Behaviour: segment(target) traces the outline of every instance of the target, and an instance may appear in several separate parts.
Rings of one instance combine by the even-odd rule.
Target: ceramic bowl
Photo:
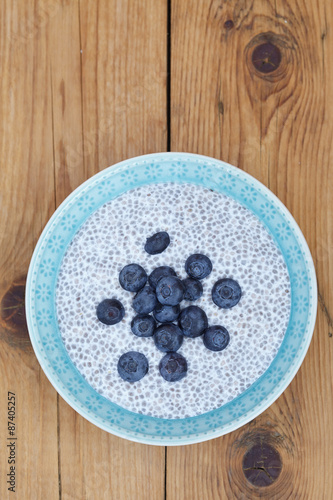
[[[296,222],[285,207],[272,192],[254,178],[235,167],[213,158],[184,153],[159,153],[129,159],[108,168],[94,176],[80,186],[60,205],[47,224],[36,246],[29,269],[26,288],[26,313],[30,338],[39,363],[53,386],[69,405],[88,420],[106,431],[121,437],[142,443],[161,445],[180,445],[196,443],[221,436],[238,428],[256,417],[275,401],[293,379],[303,360],[310,343],[315,323],[317,304],[317,291],[314,265],[306,242]],[[219,408],[196,417],[181,419],[160,419],[131,412],[109,401],[94,390],[85,380],[70,360],[59,333],[55,305],[55,293],[58,271],[67,247],[82,224],[98,207],[128,190],[147,184],[170,181],[182,183],[187,182],[203,186],[232,197],[253,212],[264,224],[282,253],[288,269],[291,285],[291,310],[289,322],[283,342],[275,358],[264,374],[251,386],[235,399]]]

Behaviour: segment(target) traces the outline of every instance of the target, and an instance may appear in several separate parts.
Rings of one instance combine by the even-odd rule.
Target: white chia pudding
[[[220,407],[233,399],[253,384],[271,364],[282,342],[288,323],[290,312],[290,280],[282,254],[263,225],[255,215],[232,198],[192,184],[162,183],[136,188],[103,205],[89,217],[76,234],[68,248],[59,272],[56,293],[56,306],[61,336],[72,361],[89,384],[99,393],[118,405],[134,412],[161,418],[184,418],[198,415]],[[187,258],[193,253],[200,253],[209,257],[213,265],[212,272],[202,282],[204,295],[194,302],[182,301],[181,308],[193,305],[201,307],[207,314],[209,325],[223,325],[231,335],[229,345],[223,351],[213,352],[205,347],[201,336],[193,339],[185,337],[178,352],[186,358],[188,367],[187,376],[176,382],[166,382],[159,373],[159,362],[165,354],[156,348],[153,337],[139,338],[131,332],[131,321],[136,314],[131,304],[135,294],[124,290],[119,283],[119,273],[125,265],[132,263],[140,264],[149,275],[157,266],[171,266],[182,280],[187,277],[184,266]],[[137,351],[145,355],[149,363],[149,372],[138,382],[126,382],[118,375],[117,366],[120,356],[129,351]],[[221,278],[232,278],[239,283],[242,293],[239,303],[231,309],[222,309],[213,303],[211,293],[214,284]],[[101,323],[96,316],[97,305],[107,298],[117,298],[125,307],[125,315],[121,322],[110,326]],[[146,238],[160,231],[168,232],[171,241],[165,252],[150,256],[144,249]]]

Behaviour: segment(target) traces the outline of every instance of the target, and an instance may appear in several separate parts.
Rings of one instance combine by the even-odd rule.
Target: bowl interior
[[[42,368],[53,385],[63,398],[79,413],[98,426],[116,435],[142,443],[175,445],[199,442],[222,435],[237,428],[254,418],[268,407],[285,389],[297,371],[307,351],[312,335],[316,316],[317,296],[316,281],[313,263],[308,247],[298,226],[283,204],[265,187],[249,175],[230,165],[211,158],[183,153],[160,153],[131,159],[110,167],[91,178],[74,191],[59,207],[46,226],[37,244],[29,269],[26,293],[26,309],[29,332],[34,349]],[[126,191],[145,184],[170,181],[197,184],[230,196],[252,211],[264,224],[282,253],[288,269],[291,285],[291,310],[289,323],[284,339],[277,355],[266,372],[249,388],[231,402],[216,410],[194,417],[183,419],[160,419],[133,413],[111,402],[96,392],[85,380],[71,361],[61,339],[56,317],[55,302],[55,290],[58,272],[68,245],[81,225],[97,208]]]

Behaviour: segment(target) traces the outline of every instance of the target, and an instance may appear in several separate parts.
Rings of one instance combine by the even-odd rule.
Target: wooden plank
[[[83,110],[83,128],[86,166],[89,175],[116,162],[132,156],[166,150],[167,136],[166,109],[166,33],[167,19],[166,2],[162,0],[147,0],[143,3],[132,0],[121,2],[99,2],[98,7],[92,2],[83,2],[81,12]]]
[[[59,161],[57,172],[57,203],[87,177],[118,161],[132,156],[166,148],[166,13],[165,2],[146,1],[144,6],[132,1],[120,2],[95,2],[81,1],[78,8],[70,3],[66,12],[54,27],[58,42],[54,56],[57,62],[53,64],[55,156]],[[63,400],[59,398],[60,465],[61,499],[124,498],[160,499],[164,497],[165,452],[163,447],[153,447],[136,444],[110,435],[91,424],[71,409]],[[72,47],[70,53],[65,50],[68,46]]]
[[[79,8],[79,3],[67,1],[63,3],[61,8],[50,24],[49,28],[50,44],[49,52],[52,90],[52,123],[53,137],[56,204],[58,206],[66,197],[72,191],[87,178],[85,170],[83,143],[82,116],[82,94],[81,89],[82,85],[80,41]]]
[[[1,312],[0,335],[0,376],[1,380],[0,445],[0,498],[58,498],[57,413],[56,394],[41,370],[29,342],[24,317],[24,284],[29,262],[40,232],[54,209],[54,191],[50,70],[48,54],[48,22],[55,12],[50,3],[50,11],[45,11],[41,2],[4,2],[0,5],[0,63],[1,67],[0,128],[1,215],[0,220],[1,261],[0,266],[0,296]],[[8,461],[9,454],[7,424],[7,391],[15,393],[16,408],[15,475],[15,494],[8,490],[7,475],[10,465]]]
[[[172,0],[171,59],[171,149],[195,152],[220,158],[241,168],[269,186],[289,208],[305,234],[315,261],[320,295],[318,318],[313,340],[303,365],[287,390],[269,409],[251,423],[228,435],[209,442],[187,447],[169,448],[167,456],[167,498],[172,499],[328,498],[333,496],[333,481],[329,471],[332,465],[333,423],[332,410],[332,316],[330,312],[332,269],[332,211],[329,201],[332,188],[332,124],[329,119],[333,110],[332,66],[329,60],[332,43],[333,12],[331,3],[300,0],[263,1],[257,0],[196,2],[192,4],[178,0]],[[242,468],[243,455],[256,443],[268,443],[280,452],[282,468],[279,478],[268,487],[253,486],[246,480]],[[267,41],[279,47],[282,55],[281,63],[272,74],[264,74],[253,67],[251,56],[255,46]]]
[[[52,124],[56,207],[60,204],[70,192],[86,179],[86,174],[84,161],[82,127],[82,83],[79,2],[65,2],[50,26],[50,48],[49,52],[52,92]],[[81,430],[85,430],[85,420],[80,416],[57,395],[58,441],[57,445],[58,451],[59,499],[72,498],[85,498],[84,477],[83,464],[86,459],[90,465],[91,456],[87,458],[81,447],[77,448]],[[90,440],[90,431],[84,434],[83,443]],[[76,474],[71,474],[74,469]]]

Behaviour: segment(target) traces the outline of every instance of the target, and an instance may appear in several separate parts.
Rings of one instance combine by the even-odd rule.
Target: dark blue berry
[[[126,381],[131,382],[135,382],[141,379],[145,376],[148,371],[149,365],[146,357],[141,353],[135,351],[131,351],[122,355],[119,359],[117,367],[120,377]]]
[[[178,278],[174,276],[167,276],[159,280],[156,287],[156,295],[159,302],[164,305],[176,305],[180,303],[183,299],[184,293],[184,287],[182,281]]]
[[[173,306],[164,305],[160,304],[157,304],[155,308],[153,313],[156,320],[157,321],[161,323],[168,323],[177,320],[180,313],[180,307],[179,305]]]
[[[191,338],[195,338],[201,335],[208,326],[208,320],[206,314],[199,306],[191,306],[184,308],[181,312],[179,318],[179,325],[184,335]]]
[[[201,283],[198,279],[192,278],[187,278],[182,281],[185,289],[184,296],[184,300],[190,301],[194,301],[199,299],[202,296],[203,292],[203,287]]]
[[[140,265],[136,264],[127,265],[120,271],[119,278],[120,285],[126,290],[132,292],[136,292],[143,288],[147,281],[147,275],[144,269]]]
[[[218,307],[228,309],[234,307],[240,300],[242,293],[240,286],[235,280],[229,278],[225,278],[217,281],[214,285],[212,291],[212,300]]]
[[[161,253],[167,248],[170,243],[170,238],[168,234],[169,233],[162,231],[164,232],[159,232],[148,238],[147,238],[146,242],[145,247],[144,246],[146,252],[151,255],[155,255]]]
[[[173,382],[178,381],[185,377],[187,373],[187,362],[185,358],[180,354],[175,352],[172,352],[165,355],[160,362],[159,366],[159,370],[161,375],[165,380],[169,382]]]
[[[202,279],[206,277],[211,273],[212,269],[212,264],[210,260],[207,256],[200,254],[194,254],[187,258],[185,265],[185,269],[187,273],[190,277],[198,279]]]
[[[156,268],[155,268],[149,276],[148,281],[149,279],[149,283],[153,289],[155,289],[159,280],[164,277],[169,276],[176,276],[176,272],[171,267],[167,266],[161,266]]]
[[[181,329],[176,325],[172,323],[163,324],[156,328],[154,335],[154,341],[156,346],[160,351],[165,352],[174,352],[179,349],[183,342],[183,335]]]
[[[148,314],[153,311],[157,303],[157,299],[154,290],[148,285],[147,285],[139,291],[135,296],[132,304],[135,311],[139,314],[144,315]]]
[[[149,337],[153,336],[155,328],[156,328],[156,323],[153,317],[149,315],[136,315],[132,320],[131,325],[131,329],[133,333],[133,334],[139,337]]]
[[[207,328],[204,332],[203,339],[204,344],[206,348],[212,351],[221,351],[226,348],[230,340],[229,332],[222,326],[212,326]]]
[[[121,302],[116,299],[104,299],[97,307],[97,316],[99,320],[103,323],[107,325],[113,325],[119,322],[124,318],[125,312],[124,308]]]

